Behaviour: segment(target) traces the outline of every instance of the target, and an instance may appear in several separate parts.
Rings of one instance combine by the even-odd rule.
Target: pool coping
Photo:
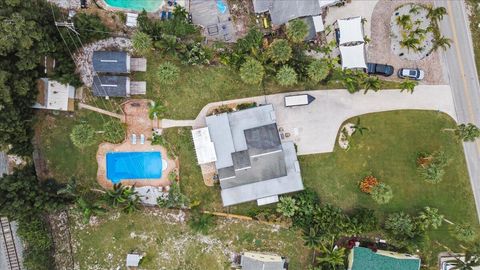
[[[114,183],[109,180],[106,175],[106,154],[109,152],[160,152],[162,156],[162,159],[166,160],[168,166],[162,173],[162,177],[157,179],[126,179],[119,182],[126,186],[134,186],[141,187],[145,186],[164,187],[169,186],[171,183],[168,176],[171,172],[175,172],[178,179],[178,161],[169,159],[165,148],[159,145],[151,145],[150,140],[146,140],[144,145],[138,143],[134,145],[128,140],[126,140],[120,144],[113,144],[105,142],[99,145],[96,156],[98,166],[97,173],[97,181],[104,189],[110,189],[113,187]]]
[[[97,0],[96,3],[96,4],[102,8],[107,11],[113,11],[117,12],[118,11],[132,13],[136,13],[140,14],[142,11],[143,10],[139,10],[124,8],[115,7],[111,6],[104,1],[106,0]],[[165,1],[167,0],[163,0],[163,1],[159,7],[153,11],[145,11],[148,13],[154,13],[158,12],[162,9],[165,4]]]

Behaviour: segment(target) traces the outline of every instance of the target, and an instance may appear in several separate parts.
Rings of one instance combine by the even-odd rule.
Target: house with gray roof
[[[262,13],[269,12],[271,20],[273,25],[277,25],[278,26],[284,24],[293,19],[305,17],[318,15],[322,13],[322,9],[340,2],[340,0],[270,0],[253,0],[253,4],[255,13]]]
[[[208,154],[214,162],[221,188],[221,195],[224,206],[228,206],[256,200],[259,205],[278,202],[278,195],[304,190],[295,148],[292,141],[281,141],[278,130],[273,105],[268,104],[261,106],[229,113],[224,113],[205,117],[210,141],[204,143],[213,143],[213,147],[201,146],[203,140],[196,140],[195,147],[202,150],[197,152],[197,156],[208,148],[215,153]],[[191,131],[195,138],[197,130]]]
[[[286,270],[288,265],[285,258],[274,254],[263,253],[257,252],[245,252],[241,254],[239,263],[240,269],[245,270]]]

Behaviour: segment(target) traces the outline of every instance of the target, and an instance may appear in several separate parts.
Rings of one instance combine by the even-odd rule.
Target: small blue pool
[[[106,165],[107,177],[112,183],[117,183],[124,179],[157,179],[162,177],[162,158],[160,152],[111,152],[106,154]]]

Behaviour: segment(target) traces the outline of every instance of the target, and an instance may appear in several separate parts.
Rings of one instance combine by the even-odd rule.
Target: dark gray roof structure
[[[284,24],[293,19],[310,16],[318,15],[322,13],[322,8],[326,6],[331,5],[339,1],[337,0],[253,0],[254,11],[257,13],[269,12],[271,19],[273,25],[280,25]]]
[[[292,142],[281,142],[276,122],[276,118],[272,104],[232,112],[206,117],[206,123],[214,146],[217,159],[215,163],[222,190],[222,198],[224,206],[226,206],[302,190],[303,186],[295,150]],[[269,182],[268,187],[264,185]]]
[[[127,52],[105,51],[95,51],[92,58],[93,68],[95,72],[100,73],[130,73],[130,57]]]
[[[130,79],[126,76],[94,76],[92,88],[94,96],[98,96],[105,97],[107,96],[112,97],[125,97],[130,96]]]

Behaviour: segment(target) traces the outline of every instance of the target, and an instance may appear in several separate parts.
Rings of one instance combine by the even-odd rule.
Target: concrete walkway
[[[264,97],[255,97],[244,99],[212,103],[203,108],[196,120],[196,127],[204,126],[205,114],[210,108],[231,103],[254,102],[258,104],[272,103],[276,111],[278,129],[282,128],[284,134],[289,133],[290,135],[286,140],[294,141],[298,148],[298,155],[333,152],[337,134],[342,123],[347,119],[363,114],[387,111],[411,109],[440,111],[446,113],[456,120],[456,116],[450,86],[446,85],[426,86],[416,86],[415,92],[411,94],[397,90],[386,90],[374,92],[350,94],[347,90],[322,90],[277,94]],[[288,95],[307,93],[317,98],[314,102],[307,106],[288,108],[284,107],[284,97]]]
[[[168,128],[179,127],[193,127],[195,124],[195,120],[178,120],[166,119],[162,119],[160,125],[162,129]]]

